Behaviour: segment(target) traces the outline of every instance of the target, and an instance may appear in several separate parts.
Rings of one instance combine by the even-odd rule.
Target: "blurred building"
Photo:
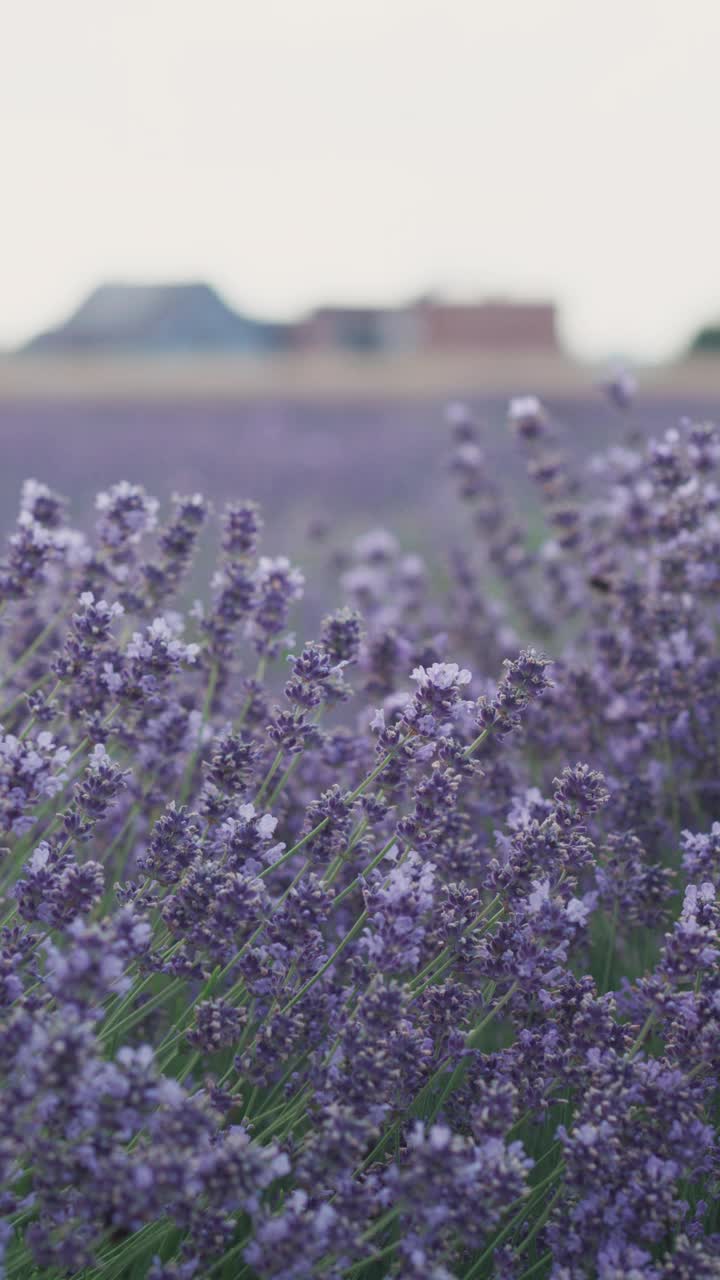
[[[494,349],[519,350],[539,349],[556,350],[557,344],[555,307],[551,304],[501,301],[490,301],[464,304],[422,299],[410,309],[419,331],[419,347],[429,350]]]
[[[495,301],[472,303],[458,303],[429,298],[421,298],[399,308],[322,307],[314,311],[296,326],[296,345],[304,349],[340,349],[360,351],[452,351],[531,350],[554,351],[558,349],[555,307],[550,303]]]
[[[381,309],[356,307],[326,306],[318,308],[296,324],[294,328],[294,345],[303,350],[343,349],[353,351],[376,351],[384,349],[383,318],[386,313]]]
[[[26,352],[73,353],[127,352],[152,354],[190,351],[256,353],[273,353],[284,350],[372,353],[480,351],[557,351],[556,316],[552,303],[493,301],[458,303],[426,296],[394,308],[371,307],[321,306],[295,323],[270,323],[235,311],[209,284],[193,282],[161,285],[105,284],[95,289],[64,323],[34,338],[25,348]]]
[[[210,351],[237,350],[252,352],[274,351],[290,343],[290,326],[263,322],[241,314],[229,307],[215,289],[203,282],[157,285],[125,284],[105,284],[95,289],[63,324],[34,338],[24,350],[31,352],[137,352],[150,354],[202,350]]]

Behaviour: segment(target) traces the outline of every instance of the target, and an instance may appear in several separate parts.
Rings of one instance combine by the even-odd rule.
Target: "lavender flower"
[[[100,542],[119,563],[126,557],[128,548],[138,542],[144,534],[153,530],[157,521],[158,501],[148,496],[142,487],[122,480],[109,490],[99,493],[96,500],[96,509],[100,514],[97,526]]]
[[[101,863],[91,860],[79,865],[68,850],[43,841],[34,851],[13,887],[20,915],[28,921],[40,921],[56,927],[69,924],[78,916],[88,914],[99,900],[105,885],[105,874]]]
[[[537,397],[530,395],[512,399],[509,406],[508,415],[511,426],[521,435],[528,439],[534,439],[542,435],[546,429],[547,421],[544,409]]]
[[[2,1075],[0,1249],[9,1275],[101,1274],[170,1280],[246,1271],[261,1280],[381,1276],[640,1277],[651,1280],[717,1275],[717,1081],[720,1041],[717,609],[720,598],[720,433],[711,423],[684,421],[660,438],[614,448],[584,469],[578,447],[563,453],[540,402],[527,396],[511,404],[512,433],[544,517],[531,537],[509,467],[497,466],[494,437],[466,407],[451,410],[452,462],[466,526],[441,567],[444,514],[428,561],[382,529],[333,550],[323,576],[363,611],[335,610],[312,592],[303,607],[320,638],[303,643],[287,633],[303,578],[285,557],[257,557],[262,521],[253,503],[233,501],[220,516],[218,568],[186,617],[184,592],[210,505],[198,494],[173,499],[166,518],[141,487],[122,483],[101,496],[93,541],[69,526],[63,501],[40,481],[27,484],[0,574],[3,705],[0,739],[0,1068]]]
[[[255,590],[255,599],[250,627],[255,646],[260,653],[276,653],[279,637],[286,628],[289,609],[292,602],[302,597],[304,585],[304,575],[297,569],[292,567],[286,557],[272,558],[261,556],[253,576],[253,583]]]
[[[603,382],[602,386],[610,402],[617,408],[621,410],[626,410],[632,406],[638,389],[637,379],[629,370],[618,368]]]
[[[364,939],[370,961],[386,973],[417,969],[421,946],[425,933],[425,920],[434,903],[434,865],[423,861],[417,853],[410,852],[401,863],[365,891],[366,908],[369,922]]]
[[[521,713],[547,689],[553,686],[545,674],[550,661],[532,649],[521,651],[517,659],[504,661],[504,673],[493,698],[481,697],[477,704],[478,713],[477,724],[482,731],[491,729],[495,734],[505,735],[518,727],[521,722]]]
[[[51,799],[59,794],[67,779],[66,767],[70,754],[69,748],[57,744],[51,731],[43,730],[33,737],[22,740],[13,734],[3,733],[0,727],[0,831],[21,834],[34,826],[33,807],[42,799]]]

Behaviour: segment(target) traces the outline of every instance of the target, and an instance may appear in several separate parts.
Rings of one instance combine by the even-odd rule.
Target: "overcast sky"
[[[9,344],[55,322],[100,280],[209,279],[236,305],[272,315],[292,314],[321,300],[393,302],[432,288],[465,297],[489,293],[558,299],[566,341],[584,356],[623,352],[642,358],[671,354],[703,320],[720,316],[720,2],[714,0],[286,0],[0,0],[0,343]]]

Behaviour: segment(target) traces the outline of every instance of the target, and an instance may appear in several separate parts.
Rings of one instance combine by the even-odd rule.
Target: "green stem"
[[[330,818],[325,817],[298,841],[277,860],[260,873],[260,878],[265,878],[288,861],[302,848],[328,825]],[[407,735],[397,746],[387,753],[371,773],[347,797],[349,804],[363,794],[372,783],[395,757],[412,735]]]
[[[281,1016],[287,1013],[320,979],[335,962],[338,957],[358,934],[368,919],[368,913],[365,909],[328,959],[324,964],[295,994],[281,1011]]]
[[[59,618],[53,617],[39,633],[28,647],[5,673],[0,682],[0,688],[4,687],[27,663],[60,622]]]
[[[363,1261],[354,1264],[344,1273],[349,1277],[357,1276],[361,1271],[391,1256],[395,1253],[401,1243],[398,1239],[375,1252],[369,1257]]]
[[[407,1116],[403,1116],[398,1118],[381,1138],[370,1153],[354,1172],[356,1176],[363,1173],[377,1160],[381,1158],[388,1146],[399,1132]],[[516,982],[508,991],[493,1007],[481,1022],[471,1031],[466,1039],[466,1045],[472,1048],[483,1031],[511,997],[517,986]],[[418,1114],[440,1080],[445,1074],[448,1068],[442,1067],[436,1070],[417,1095],[413,1104],[413,1113]],[[444,1087],[440,1098],[432,1110],[429,1122],[433,1119],[466,1069],[466,1060],[462,1059],[450,1076]]]
[[[177,977],[165,988],[150,998],[139,1008],[134,1009],[129,1015],[119,1020],[115,1020],[100,1031],[100,1038],[106,1040],[112,1035],[116,1035],[120,1032],[129,1029],[143,1020],[146,1015],[159,1005],[163,1003],[170,997],[178,992],[183,985],[183,979]]]
[[[523,1253],[531,1246],[546,1223],[551,1213],[563,1190],[562,1184],[556,1188],[547,1204],[545,1209],[528,1233],[519,1244],[517,1251],[519,1253]]]
[[[280,748],[276,754],[270,767],[254,798],[253,802],[256,807],[258,807],[267,788],[281,764],[284,752]]]
[[[479,1276],[487,1262],[491,1260],[495,1252],[508,1238],[526,1218],[545,1190],[562,1176],[565,1166],[561,1163],[537,1185],[529,1189],[529,1193],[524,1196],[518,1210],[465,1274],[462,1280],[475,1280]]]
[[[219,674],[218,663],[212,663],[203,708],[201,724],[197,744],[187,764],[180,791],[180,805],[187,803],[197,763],[203,748],[203,730],[209,719]]]
[[[547,1251],[535,1263],[522,1273],[518,1280],[530,1280],[531,1277],[537,1276],[538,1272],[542,1270],[548,1263],[552,1261],[552,1251]]]
[[[488,727],[480,733],[470,745],[463,753],[463,758],[467,759],[471,757],[487,739],[491,731],[491,727]]]
[[[653,1010],[647,1017],[635,1041],[626,1055],[627,1060],[632,1060],[639,1051],[656,1020],[655,1012]]]
[[[346,887],[334,900],[334,905],[337,906],[347,898],[359,885],[362,879],[378,866],[382,862],[394,845],[399,841],[393,836],[382,848],[371,861]]]
[[[618,903],[616,899],[613,909],[611,920],[610,934],[607,943],[607,950],[603,974],[602,987],[602,992],[605,993],[609,990],[609,983],[615,949],[615,943],[618,918]]]
[[[443,972],[454,959],[454,950],[452,944],[447,944],[411,981],[409,986],[419,994],[426,989],[427,985]],[[487,921],[488,914],[501,904],[500,895],[496,895],[462,932],[461,937],[466,937],[473,933],[478,924],[486,920],[488,929],[504,912],[504,907]]]
[[[215,1275],[223,1269],[230,1261],[238,1256],[245,1248],[250,1241],[252,1233],[249,1233],[227,1251],[219,1261],[209,1267],[207,1274],[208,1277]],[[238,1279],[239,1272],[235,1279]]]
[[[493,1006],[485,1016],[466,1037],[466,1048],[475,1049],[479,1044],[483,1033],[500,1011],[511,999],[518,987],[516,980],[507,991]],[[464,1076],[468,1067],[468,1058],[463,1058],[455,1067],[433,1107],[429,1119],[429,1123],[433,1121],[454,1089]]]
[[[281,794],[290,778],[299,764],[301,759],[301,753],[296,753],[280,778],[268,799],[267,804],[267,810],[272,811],[279,796]]]

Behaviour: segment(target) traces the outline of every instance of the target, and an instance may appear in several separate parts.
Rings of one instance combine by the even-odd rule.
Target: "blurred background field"
[[[30,475],[47,482],[71,498],[75,521],[86,527],[91,520],[94,495],[122,477],[142,484],[165,503],[172,493],[202,491],[218,505],[233,497],[252,497],[263,504],[267,525],[265,544],[269,551],[314,560],[321,524],[327,522],[327,541],[340,548],[369,526],[386,525],[432,561],[434,547],[462,530],[447,468],[450,452],[444,411],[449,400],[464,399],[472,406],[480,426],[487,465],[516,497],[520,514],[531,512],[535,501],[521,457],[506,425],[508,398],[515,393],[541,391],[562,445],[578,462],[614,443],[631,443],[644,436],[661,434],[687,413],[699,419],[717,416],[720,400],[709,377],[681,371],[650,375],[631,411],[617,412],[594,385],[592,373],[577,367],[534,363],[489,364],[466,357],[415,370],[415,379],[378,362],[324,361],[287,371],[280,362],[166,361],[33,365],[31,381],[25,367],[0,366],[0,500],[6,529],[14,520],[21,481]]]

